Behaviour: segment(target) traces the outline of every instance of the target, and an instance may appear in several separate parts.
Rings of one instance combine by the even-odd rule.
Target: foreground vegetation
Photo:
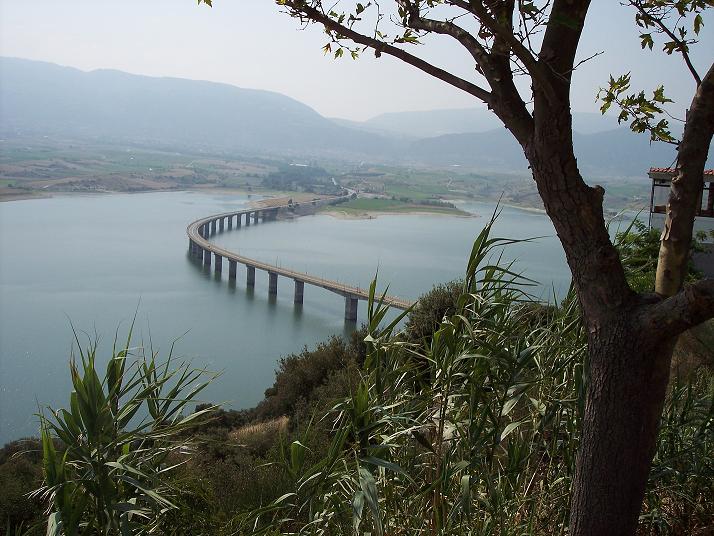
[[[183,377],[156,366],[156,355],[129,360],[128,344],[113,356],[103,381],[96,374],[93,357],[74,370],[75,400],[88,382],[95,386],[94,412],[103,426],[68,435],[64,429],[77,404],[43,421],[44,478],[38,439],[10,444],[0,454],[1,511],[9,533],[44,533],[48,522],[42,509],[50,507],[50,521],[69,517],[61,504],[73,505],[78,525],[92,533],[121,534],[108,520],[124,518],[136,523],[129,533],[188,534],[561,534],[566,532],[575,457],[579,446],[587,369],[585,334],[573,295],[547,307],[528,298],[528,281],[490,262],[496,247],[506,242],[488,237],[489,228],[476,241],[464,280],[435,288],[422,298],[400,331],[396,322],[387,325],[377,296],[371,305],[368,325],[347,341],[337,338],[281,360],[275,382],[257,408],[233,412],[200,405],[192,415],[147,411],[146,425],[131,426],[125,410],[142,404],[186,408],[192,391],[157,393],[154,388]],[[657,450],[638,527],[642,534],[692,534],[711,526],[714,471],[714,377],[711,373],[711,345],[694,350],[705,364],[673,378],[663,415]],[[641,227],[620,236],[624,262],[634,283],[651,285],[650,243],[657,238]],[[113,496],[113,511],[103,502],[77,498]],[[76,427],[92,423],[77,406]],[[111,397],[120,384],[129,396]],[[138,368],[119,373],[125,361]],[[57,535],[74,533],[58,525]],[[97,382],[102,385],[106,396],[98,395]]]

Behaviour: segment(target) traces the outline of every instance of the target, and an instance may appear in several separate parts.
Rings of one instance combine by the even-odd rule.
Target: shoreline
[[[224,188],[200,187],[180,188],[152,189],[136,191],[99,190],[95,191],[50,191],[32,190],[19,194],[3,194],[0,189],[0,203],[25,200],[45,199],[67,197],[85,197],[119,195],[135,195],[165,193],[196,192],[215,193],[221,195],[234,195],[239,194],[260,196],[263,200],[271,198],[297,196],[303,194],[295,192],[281,192],[273,190],[249,190],[237,188]]]
[[[260,199],[251,200],[250,204],[251,208],[261,208],[260,202],[275,198],[288,197],[294,197],[298,203],[316,197],[324,197],[318,194],[307,194],[303,192],[296,192],[269,190],[248,190],[241,188],[228,188],[206,187],[196,187],[176,188],[133,191],[58,191],[44,192],[37,190],[14,194],[3,195],[0,190],[0,203],[7,203],[15,201],[24,201],[65,197],[85,197],[115,195],[133,195],[178,192],[201,192],[222,195],[254,195]],[[478,203],[498,203],[498,200],[483,199],[479,200],[470,200],[454,199],[449,201],[457,204],[457,211],[453,212],[431,210],[418,208],[392,211],[368,210],[361,212],[340,210],[336,208],[317,212],[341,220],[355,220],[376,219],[380,216],[397,215],[426,215],[464,218],[481,217],[481,214],[473,213],[459,209],[458,204],[466,204],[471,201]],[[504,203],[499,206],[546,215],[545,209]]]
[[[442,217],[473,218],[479,218],[481,215],[464,211],[460,213],[453,213],[436,211],[420,210],[379,211],[377,210],[373,211],[355,212],[336,209],[319,211],[318,214],[323,214],[341,220],[365,220],[376,219],[380,216],[419,215]]]

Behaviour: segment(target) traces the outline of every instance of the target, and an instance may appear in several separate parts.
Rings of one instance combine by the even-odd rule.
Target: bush
[[[405,336],[411,342],[418,343],[424,341],[428,342],[440,325],[444,318],[453,315],[456,311],[458,301],[463,291],[463,279],[447,283],[436,285],[428,292],[420,297],[415,307],[410,313],[405,326]]]
[[[40,501],[29,497],[30,493],[42,484],[42,451],[40,441],[34,438],[25,438],[6,444],[0,451],[0,532],[7,527],[10,534],[22,528],[26,529],[41,522],[43,517],[43,508]],[[37,534],[45,531],[37,530]]]
[[[333,336],[327,342],[319,343],[314,350],[305,349],[299,354],[294,354],[281,358],[274,385],[265,391],[265,399],[255,408],[254,419],[260,421],[293,414],[298,405],[308,403],[312,400],[316,389],[324,385],[335,372],[349,369],[350,364],[360,366],[365,356],[365,345],[361,340],[359,332],[356,332],[348,343],[340,337]],[[338,395],[343,396],[349,393],[343,392]]]
[[[629,228],[616,234],[616,241],[626,273],[629,285],[637,292],[654,292],[656,273],[660,243],[660,230],[648,227],[636,219]],[[703,251],[701,241],[706,239],[706,234],[699,233],[692,239],[692,251]],[[686,282],[692,282],[702,276],[694,267],[690,258]]]

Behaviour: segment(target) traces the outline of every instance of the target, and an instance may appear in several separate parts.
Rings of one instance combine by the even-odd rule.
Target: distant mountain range
[[[460,166],[487,171],[526,172],[527,164],[518,145],[492,114],[483,108],[394,113],[384,114],[363,122],[325,118],[309,107],[284,95],[268,91],[245,89],[212,82],[140,76],[112,70],[83,71],[48,63],[0,57],[0,134],[5,137],[21,134],[139,144],[166,147],[170,146],[217,151],[370,161],[403,165]],[[634,134],[611,118],[589,113],[575,113],[574,118],[576,147],[583,172],[590,176],[642,175],[652,165],[668,165],[675,159],[672,147],[661,144],[650,145],[646,136]]]
[[[171,78],[157,78],[134,75],[112,70],[83,71],[48,63],[6,58],[0,58],[0,115],[2,132],[11,133],[16,131],[55,136],[86,138],[98,140],[167,145],[174,144],[224,151],[235,151],[330,156],[380,154],[388,140],[380,140],[365,132],[340,126],[298,101],[274,92],[246,89],[218,83]]]
[[[415,138],[425,138],[453,134],[476,133],[499,129],[502,125],[495,115],[485,108],[466,108],[460,109],[434,110],[387,113],[376,116],[362,123],[349,122],[350,126]],[[619,126],[615,117],[602,115],[597,113],[576,113],[574,115],[574,129],[580,134],[589,134],[617,129]]]
[[[580,169],[585,176],[596,177],[643,176],[651,166],[668,166],[673,163],[675,156],[674,147],[661,144],[651,145],[648,136],[634,134],[628,129],[621,128],[590,134],[574,133],[574,144]],[[411,142],[409,155],[414,162],[440,166],[481,167],[485,169],[512,172],[524,171],[528,166],[520,147],[509,132],[502,128],[484,132],[464,134],[452,134]]]

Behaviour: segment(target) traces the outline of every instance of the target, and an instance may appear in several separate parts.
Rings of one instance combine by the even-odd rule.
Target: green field
[[[371,212],[394,213],[428,212],[432,213],[456,215],[466,215],[467,213],[454,208],[418,204],[405,202],[397,200],[380,198],[358,198],[336,206],[330,206],[324,207],[323,211],[337,211],[357,215]]]

